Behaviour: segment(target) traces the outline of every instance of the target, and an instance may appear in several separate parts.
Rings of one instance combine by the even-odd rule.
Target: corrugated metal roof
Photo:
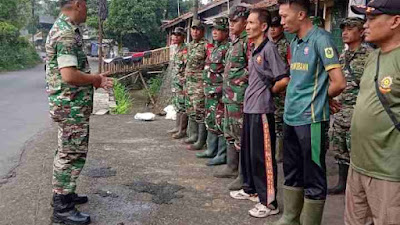
[[[193,17],[193,13],[192,12],[188,12],[188,13],[182,15],[162,25],[161,28],[164,29],[168,28],[188,19],[189,18]],[[228,2],[228,0],[216,0],[200,8],[198,12],[199,14],[222,4]]]

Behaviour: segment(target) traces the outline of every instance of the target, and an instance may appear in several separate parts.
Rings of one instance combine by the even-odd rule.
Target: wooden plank
[[[139,75],[142,81],[142,83],[144,86],[146,90],[153,105],[155,105],[155,102],[153,98],[150,93],[146,83],[143,77],[141,72],[139,72]]]

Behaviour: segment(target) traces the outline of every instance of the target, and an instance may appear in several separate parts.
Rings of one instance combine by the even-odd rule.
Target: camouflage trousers
[[[275,96],[274,95],[274,100],[276,108],[275,115],[275,126],[276,134],[277,138],[282,138],[283,136],[283,119],[284,109],[285,97],[285,93],[280,93]]]
[[[177,77],[175,77],[173,81],[172,87],[173,97],[172,102],[177,112],[185,112],[186,109],[185,104],[185,92],[184,90],[186,81]]]
[[[233,143],[236,149],[240,151],[241,145],[241,137],[243,125],[243,104],[225,104],[224,107],[225,112],[224,113],[223,126],[224,134],[226,138],[228,143]]]
[[[350,161],[350,127],[348,126],[343,126],[340,124],[334,121],[332,129],[330,133],[331,134],[330,141],[331,150],[334,152],[335,158],[339,164],[345,164],[349,165]]]
[[[202,73],[188,73],[187,76],[186,88],[187,88],[186,110],[189,117],[196,120],[196,122],[200,123],[204,123],[205,119],[205,98],[203,81],[202,77]]]
[[[74,193],[76,188],[76,182],[85,164],[88,150],[89,132],[89,121],[76,124],[64,123],[59,123],[58,132],[58,147],[54,157],[53,172],[53,192],[59,194],[65,194]]]
[[[208,130],[213,132],[218,135],[222,135],[223,133],[222,128],[223,108],[224,106],[222,102],[221,104],[221,100],[222,96],[218,96],[217,94],[211,94],[213,95],[206,96],[205,103],[206,112],[205,119],[205,123]],[[219,117],[217,117],[218,112],[218,108],[220,110]],[[221,116],[222,113],[222,118]]]

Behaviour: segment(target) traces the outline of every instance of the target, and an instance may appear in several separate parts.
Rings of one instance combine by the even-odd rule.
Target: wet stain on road
[[[174,199],[182,198],[184,196],[176,194],[181,190],[186,189],[182,186],[176,185],[165,182],[159,184],[142,181],[136,181],[131,184],[128,184],[127,186],[137,192],[142,193],[148,193],[152,195],[152,202],[156,204],[173,204],[170,202]]]

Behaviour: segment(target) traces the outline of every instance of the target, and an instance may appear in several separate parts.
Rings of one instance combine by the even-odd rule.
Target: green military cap
[[[225,31],[229,29],[229,22],[227,17],[220,17],[215,19],[214,19],[212,27],[219,30],[223,30]]]
[[[340,27],[341,29],[345,29],[343,28],[347,26],[351,27],[354,27],[363,28],[363,26],[365,22],[365,20],[361,18],[357,17],[350,17],[346,18],[341,22]]]
[[[249,6],[250,5],[241,3],[242,4],[239,4],[230,8],[229,15],[229,19],[231,20],[235,20],[240,18],[244,18],[247,19],[250,9],[249,11]]]
[[[172,32],[173,35],[178,35],[185,36],[186,33],[184,28],[180,27],[175,27],[173,31]]]
[[[204,30],[205,28],[204,24],[199,20],[193,20],[191,27],[192,28],[196,28]]]

